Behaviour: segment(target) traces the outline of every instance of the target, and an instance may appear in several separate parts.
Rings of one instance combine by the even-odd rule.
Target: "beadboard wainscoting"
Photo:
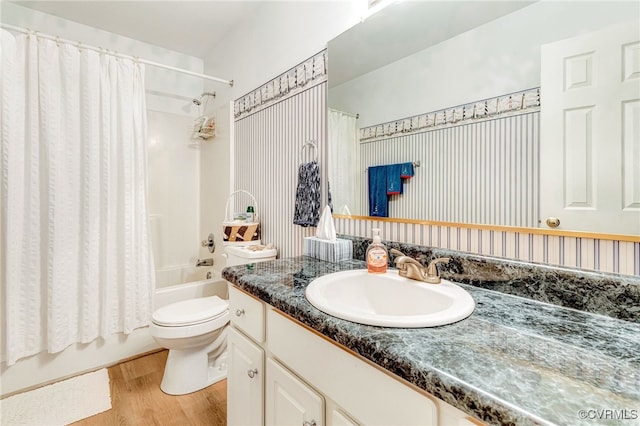
[[[321,180],[326,178],[326,122],[327,116],[326,93],[327,89],[326,76],[324,72],[320,77],[291,91],[287,96],[278,97],[249,113],[237,114],[234,126],[234,188],[250,191],[256,198],[261,225],[263,242],[276,245],[280,258],[302,255],[304,237],[315,235],[316,227],[302,227],[293,224],[298,167],[301,162],[308,162],[313,158],[314,150],[303,148],[304,143],[315,141],[317,148],[317,160],[320,167]],[[321,188],[321,207],[327,204],[326,188]]]
[[[380,228],[384,241],[395,241],[454,250],[470,253],[487,255],[525,261],[629,275],[640,275],[640,242],[571,236],[552,235],[523,230],[513,231],[506,229],[500,230],[470,225],[446,224],[412,223],[388,220],[355,219],[343,217],[335,217],[336,233],[371,238],[373,228]]]
[[[361,162],[365,167],[411,161],[420,163],[411,179],[404,179],[404,194],[391,196],[389,200],[389,217],[416,219],[429,218],[434,221],[477,223],[523,227],[535,227],[539,212],[538,186],[539,182],[539,107],[537,111],[445,126],[433,130],[403,134],[371,141],[363,141],[360,145]],[[360,211],[365,212],[369,203],[366,189],[360,193]]]

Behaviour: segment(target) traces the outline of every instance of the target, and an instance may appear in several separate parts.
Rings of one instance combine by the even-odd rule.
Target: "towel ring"
[[[302,158],[304,151],[307,146],[309,146],[314,149],[314,160],[312,161],[317,161],[318,151],[317,145],[316,145],[315,141],[309,141],[305,143],[304,143],[301,148],[299,154],[299,159],[300,163],[303,163]]]

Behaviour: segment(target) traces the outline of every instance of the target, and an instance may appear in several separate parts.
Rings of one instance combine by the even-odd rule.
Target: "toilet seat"
[[[154,322],[150,323],[150,333],[156,340],[161,339],[190,339],[198,336],[202,336],[217,331],[215,330],[221,331],[229,322],[229,311],[227,310],[220,315],[207,321],[192,325],[174,326],[167,326],[159,325]]]
[[[165,327],[180,327],[196,325],[211,321],[223,315],[228,309],[228,302],[223,300],[217,296],[206,297],[190,299],[174,303],[158,309],[152,313],[152,321],[157,325]]]

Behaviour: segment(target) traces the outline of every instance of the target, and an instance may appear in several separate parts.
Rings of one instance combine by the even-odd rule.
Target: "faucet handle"
[[[441,279],[438,273],[437,264],[442,263],[448,263],[451,259],[448,257],[443,258],[436,258],[430,262],[427,268],[427,276],[425,280],[430,283],[440,283]]]
[[[214,253],[216,245],[215,242],[214,234],[210,232],[207,239],[201,241],[201,246],[203,247],[207,247],[210,253]]]
[[[396,256],[405,256],[405,254],[398,250],[393,248],[392,248],[388,251],[392,254]]]
[[[394,260],[395,265],[399,270],[399,274],[402,276],[406,276],[407,270],[407,266],[406,262],[407,256],[403,253],[396,249],[392,248],[388,251],[395,256],[396,256]]]

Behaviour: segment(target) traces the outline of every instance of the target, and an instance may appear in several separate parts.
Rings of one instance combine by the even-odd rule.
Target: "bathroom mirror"
[[[507,113],[469,124],[447,123],[448,109],[467,107],[486,100],[501,103],[511,94],[524,97],[534,96],[541,85],[541,59],[544,46],[630,22],[639,22],[640,8],[636,2],[600,2],[405,1],[394,3],[328,42],[329,80],[329,181],[335,214],[369,217],[367,168],[374,165],[413,162],[421,164],[414,173],[429,181],[456,182],[435,190],[415,178],[404,180],[404,193],[389,198],[389,217],[401,219],[547,228],[547,216],[553,216],[540,207],[547,193],[553,191],[567,168],[552,172],[544,156],[555,156],[562,146],[540,149],[543,126],[540,109],[535,104],[523,113]],[[566,224],[561,214],[558,229],[629,235],[640,235],[640,158],[626,161],[628,179],[635,188],[629,193],[632,228],[616,228],[617,219],[611,216]],[[401,120],[410,127],[418,121],[418,116],[441,110],[445,125],[442,131],[409,131],[388,137],[362,139],[358,130]],[[640,122],[638,102],[635,98],[625,119],[637,128]],[[364,152],[383,139],[394,142],[393,148],[374,154]],[[455,142],[474,132],[480,134],[475,147],[467,148]],[[552,94],[543,87],[538,91],[543,109]],[[417,150],[419,143],[442,146],[438,152]],[[589,154],[568,152],[566,165]],[[601,175],[621,174],[619,165],[597,172]],[[443,204],[446,200],[454,214],[436,207]],[[589,206],[577,205],[576,214],[590,210]],[[632,130],[626,137],[633,142],[639,136]],[[637,57],[638,48],[635,43],[629,57]],[[466,170],[463,179],[455,175],[459,170]],[[576,77],[582,72],[577,66],[573,72]],[[612,192],[623,192],[623,188],[611,188]],[[518,138],[518,147],[508,144]],[[516,208],[512,202],[521,197]]]

